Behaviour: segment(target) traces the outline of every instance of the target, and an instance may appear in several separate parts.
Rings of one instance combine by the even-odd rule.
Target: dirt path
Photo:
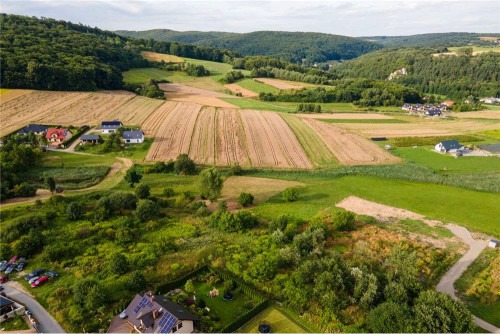
[[[449,294],[453,299],[458,300],[455,294],[454,283],[474,261],[487,246],[487,242],[480,239],[473,239],[469,231],[464,227],[453,224],[444,224],[444,226],[453,233],[456,237],[469,246],[469,250],[444,274],[436,287],[436,290]],[[349,196],[335,206],[357,213],[374,217],[378,220],[389,221],[394,218],[403,219],[418,219],[432,226],[439,222],[430,220],[426,220],[424,216],[410,211],[389,206],[369,201],[353,196]],[[491,332],[500,333],[500,329],[474,316],[476,325]]]

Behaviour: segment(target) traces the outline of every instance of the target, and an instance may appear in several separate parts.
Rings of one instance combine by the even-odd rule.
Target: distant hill
[[[362,37],[363,39],[381,44],[385,47],[406,46],[455,46],[478,45],[483,45],[485,46],[498,44],[498,39],[496,43],[495,43],[494,39],[482,39],[479,37],[493,37],[500,38],[500,34],[487,34],[456,32],[452,32],[448,33],[434,33],[403,36],[378,36]]]
[[[268,56],[300,64],[304,58],[309,62],[325,62],[331,60],[340,60],[353,59],[363,54],[382,48],[379,44],[357,38],[321,33],[299,32],[261,31],[248,33],[202,32],[193,31],[181,32],[163,29],[143,31],[115,31],[120,35],[147,39],[151,38],[162,41],[174,41],[231,50],[246,55],[259,55]]]

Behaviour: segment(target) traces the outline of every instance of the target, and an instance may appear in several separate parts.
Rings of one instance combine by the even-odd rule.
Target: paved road
[[[474,239],[466,228],[451,224],[446,224],[445,227],[449,229],[454,235],[469,245],[469,250],[445,273],[436,287],[436,290],[449,294],[453,299],[458,300],[458,298],[455,293],[454,283],[464,272],[468,267],[480,254],[487,246],[487,242],[482,240]],[[490,332],[496,333],[500,333],[500,329],[493,325],[477,317],[474,317],[476,325]]]
[[[34,299],[30,296],[10,286],[9,287],[8,283],[2,285],[5,289],[4,291],[8,297],[10,297],[23,304],[29,309],[30,309],[34,317],[38,320],[39,324],[39,330],[44,333],[65,333],[64,329],[60,326],[54,318]]]

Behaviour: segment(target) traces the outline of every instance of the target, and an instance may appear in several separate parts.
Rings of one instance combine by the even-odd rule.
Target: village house
[[[500,103],[500,98],[490,97],[488,98],[486,98],[480,99],[480,101],[485,103],[490,104]]]
[[[32,132],[36,135],[44,135],[47,131],[48,127],[42,125],[36,124],[30,124],[16,132],[18,133],[16,134],[25,135],[26,135]]]
[[[103,134],[113,133],[114,132],[119,128],[123,126],[123,125],[120,121],[116,120],[112,120],[114,121],[105,121],[101,122],[101,124],[100,129],[101,129]]]
[[[124,142],[127,144],[128,143],[143,143],[144,141],[144,133],[141,131],[125,131],[123,135]]]
[[[82,135],[81,138],[80,136],[81,144],[92,143],[90,144],[95,144],[99,143],[100,139],[100,136],[98,135],[94,135],[90,134],[88,135]]]
[[[195,331],[195,326],[199,318],[192,314],[180,306],[174,303],[164,296],[160,295],[155,295],[150,291],[143,295],[137,294],[132,301],[123,312],[119,316],[130,328],[138,333],[191,333]],[[107,333],[115,332],[111,326]]]
[[[442,114],[441,110],[437,108],[434,108],[430,109],[426,111],[425,110],[425,115],[430,116],[441,116]]]
[[[404,103],[402,107],[402,110],[409,111],[413,108],[412,107],[411,104],[407,103]]]
[[[446,100],[448,101],[445,101],[442,103],[448,107],[452,107],[454,106],[454,102],[450,100]]]
[[[58,143],[65,141],[67,138],[71,136],[68,130],[66,129],[61,129],[49,128],[48,130],[47,128],[46,138],[49,142]]]
[[[446,153],[456,153],[457,151],[461,151],[465,148],[456,140],[446,140],[448,141],[443,141],[435,145],[435,151],[445,154]]]

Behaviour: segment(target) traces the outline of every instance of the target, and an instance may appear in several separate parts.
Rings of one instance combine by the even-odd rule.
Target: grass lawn
[[[272,333],[305,333],[310,331],[299,324],[282,312],[275,306],[270,306],[247,323],[236,332],[241,333],[258,333],[258,327],[261,321],[265,321],[270,324]]]
[[[145,138],[144,142],[139,144],[125,144],[122,146],[120,151],[105,153],[101,155],[108,157],[123,157],[131,159],[139,162],[144,160],[147,154],[154,139],[152,138]],[[76,148],[80,152],[95,154],[101,154],[99,152],[103,144],[92,145],[94,144],[85,144]]]
[[[7,93],[11,91],[12,91],[12,89],[0,88],[0,95],[5,94],[3,93]]]
[[[490,130],[483,132],[482,132],[479,134],[483,135],[494,138],[500,140],[500,129],[498,130]]]
[[[410,122],[404,120],[398,119],[391,119],[387,118],[389,119],[318,119],[318,120],[329,123],[366,123],[370,124],[387,123],[387,124],[394,123],[408,123]]]
[[[486,104],[488,105],[484,105],[486,106],[488,110],[500,110],[500,105],[492,105]]]
[[[430,147],[419,147],[417,148],[397,148],[392,151],[394,154],[408,161],[430,168],[435,171],[439,172],[454,173],[477,173],[500,172],[500,158],[496,157],[469,157],[465,156],[456,158],[452,156],[433,152]]]
[[[472,294],[468,294],[467,291],[476,283],[485,283],[483,289],[489,290],[493,288],[494,281],[498,282],[498,277],[493,277],[494,273],[492,268],[496,265],[498,265],[498,261],[494,262],[500,255],[498,250],[486,248],[480,255],[456,282],[455,287],[459,292],[459,296],[466,304],[473,314],[490,323],[500,328],[500,299],[487,305],[486,300],[481,301],[480,299]],[[495,291],[490,291],[490,295],[494,295]]]
[[[232,65],[224,63],[213,62],[211,61],[194,59],[190,58],[182,57],[187,63],[191,63],[197,65],[202,65],[210,71],[210,77],[218,81],[220,79],[228,72],[235,70],[236,71],[241,71],[245,75],[249,75],[251,71],[243,70],[236,70],[232,68]]]
[[[0,324],[0,331],[15,331],[28,330],[29,328],[28,324],[26,322],[22,317],[18,316],[16,316],[5,321],[1,321]],[[3,320],[3,315],[2,318]]]
[[[301,104],[297,102],[270,102],[244,98],[239,99],[225,98],[220,99],[244,109],[265,110],[271,111],[286,112],[296,112],[298,104]],[[357,111],[356,107],[349,103],[320,103],[323,112],[342,112]]]
[[[51,151],[47,151],[44,155],[41,162],[41,167],[79,167],[86,166],[84,167],[101,166],[111,166],[115,159],[111,156],[100,156],[88,155],[74,154],[65,152]]]
[[[171,77],[170,72],[155,68],[135,68],[137,69],[132,69],[128,71],[122,72],[123,76],[124,83],[137,84],[141,84],[145,82],[150,79],[174,81],[169,78]]]
[[[252,79],[244,79],[237,82],[235,83],[238,85],[244,88],[254,92],[258,94],[262,92],[269,93],[273,93],[277,91],[278,91],[278,89],[269,85],[256,81]]]

